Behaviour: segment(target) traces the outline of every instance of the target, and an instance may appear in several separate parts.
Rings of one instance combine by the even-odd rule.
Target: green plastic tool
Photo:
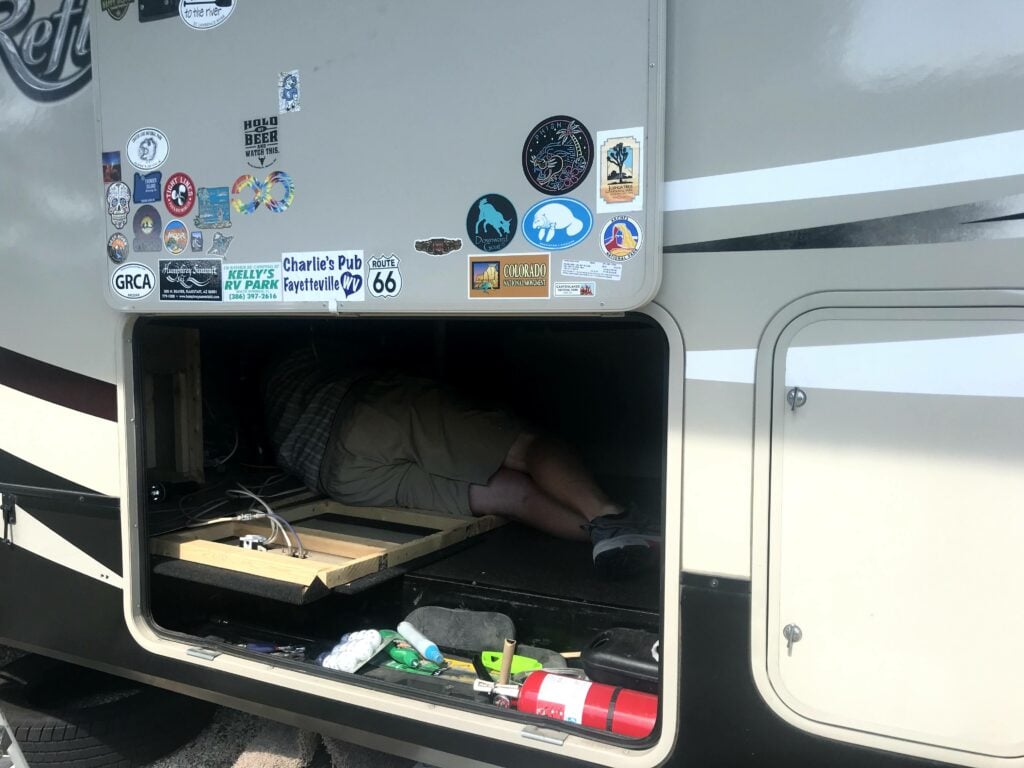
[[[514,675],[526,672],[536,671],[542,669],[542,664],[538,661],[532,658],[518,655],[514,655],[511,664],[510,674]],[[502,653],[495,651],[485,651],[480,654],[484,665],[487,669],[500,672],[501,668]]]

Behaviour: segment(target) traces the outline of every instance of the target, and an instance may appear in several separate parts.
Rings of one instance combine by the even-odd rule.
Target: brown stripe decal
[[[0,384],[46,401],[84,413],[111,421],[116,421],[116,389],[115,385],[58,367],[0,347]]]

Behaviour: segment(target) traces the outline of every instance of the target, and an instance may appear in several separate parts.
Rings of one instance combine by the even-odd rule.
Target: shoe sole
[[[594,547],[594,566],[599,575],[612,578],[622,578],[632,576],[650,569],[655,563],[655,555],[643,537],[630,535],[616,538],[600,543]]]

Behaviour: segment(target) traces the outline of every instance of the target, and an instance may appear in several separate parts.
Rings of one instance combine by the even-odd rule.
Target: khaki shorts
[[[432,381],[394,375],[376,379],[365,386],[334,427],[321,468],[321,482],[326,492],[337,501],[359,506],[398,506],[470,516],[469,484],[485,485],[502,464],[521,427],[515,419],[500,411],[475,409]]]

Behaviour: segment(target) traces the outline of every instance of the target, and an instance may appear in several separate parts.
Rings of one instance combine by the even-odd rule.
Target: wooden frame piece
[[[274,511],[292,525],[308,553],[305,559],[289,556],[282,545],[265,552],[239,547],[238,537],[248,534],[270,535],[267,520],[231,521],[164,534],[151,539],[150,551],[154,554],[310,587],[318,579],[329,589],[452,545],[500,526],[505,521],[495,516],[471,517],[450,516],[405,509],[374,507],[355,507],[328,500],[320,500]],[[376,525],[384,524],[381,538],[331,531],[308,525],[317,517],[340,515]],[[405,528],[407,541],[391,541],[384,538],[389,523],[399,530]],[[409,537],[408,526],[429,530],[425,535]]]

